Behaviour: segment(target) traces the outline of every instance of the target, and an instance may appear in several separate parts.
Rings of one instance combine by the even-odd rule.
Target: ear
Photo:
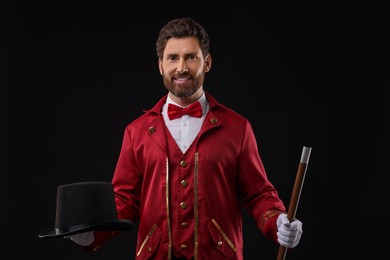
[[[160,73],[160,75],[163,75],[162,64],[162,60],[160,59],[158,59],[158,65]]]
[[[208,54],[205,58],[205,72],[208,72],[211,68],[212,63],[212,59],[210,54]]]

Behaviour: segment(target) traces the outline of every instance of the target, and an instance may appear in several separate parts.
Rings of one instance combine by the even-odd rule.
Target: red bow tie
[[[179,118],[183,115],[186,114],[191,116],[200,118],[202,115],[202,107],[198,100],[195,102],[188,106],[183,108],[173,104],[169,103],[168,106],[168,116],[170,120],[177,119],[175,118]]]

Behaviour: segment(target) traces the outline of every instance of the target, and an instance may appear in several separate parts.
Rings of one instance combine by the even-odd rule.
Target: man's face
[[[186,98],[191,96],[203,86],[205,74],[209,70],[211,63],[210,55],[204,58],[198,42],[197,38],[193,37],[187,37],[185,38],[172,38],[168,40],[163,54],[163,58],[159,60],[159,69],[163,79],[165,87],[174,95],[180,98]]]

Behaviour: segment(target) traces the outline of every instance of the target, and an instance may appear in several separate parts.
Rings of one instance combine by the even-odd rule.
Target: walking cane
[[[292,193],[288,210],[287,215],[287,216],[290,221],[293,221],[295,217],[298,205],[303,184],[310,155],[311,151],[311,147],[305,147],[304,145],[302,152],[300,162],[298,168],[296,177]],[[277,258],[277,260],[284,260],[288,249],[282,246],[279,246]]]

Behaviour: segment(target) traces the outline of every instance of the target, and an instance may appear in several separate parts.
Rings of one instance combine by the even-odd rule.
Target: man
[[[121,150],[112,180],[115,193],[118,218],[139,222],[136,255],[136,259],[243,259],[242,204],[255,220],[258,227],[266,237],[287,248],[293,248],[299,243],[302,233],[302,223],[298,220],[289,221],[286,214],[286,209],[276,190],[268,179],[259,154],[255,137],[250,123],[247,119],[221,104],[203,89],[205,74],[210,71],[212,60],[209,50],[209,38],[203,27],[191,18],[185,17],[172,20],[161,29],[156,45],[159,69],[168,93],[158,101],[156,105],[126,127]],[[70,236],[71,239],[88,250],[95,250],[117,232],[96,231]]]

